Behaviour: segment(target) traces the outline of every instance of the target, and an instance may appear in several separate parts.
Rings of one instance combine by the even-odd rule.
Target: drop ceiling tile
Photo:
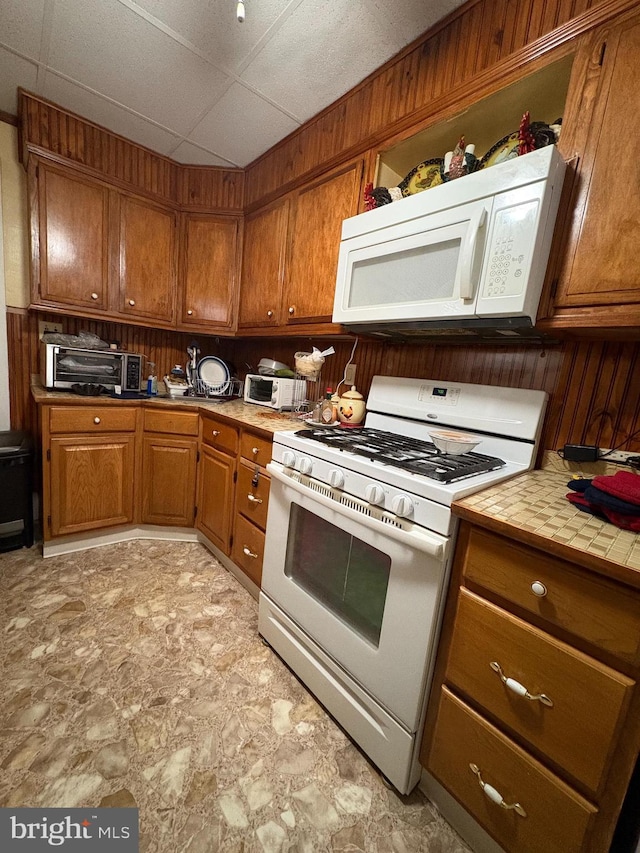
[[[80,81],[90,88],[171,129],[188,129],[206,107],[213,103],[225,88],[225,75],[115,0],[56,0],[49,55],[49,64],[51,68],[72,79]]]
[[[288,116],[238,83],[232,85],[226,93],[197,126],[189,137],[192,141],[201,144],[242,168],[296,128],[298,124]]]
[[[172,0],[137,0],[137,5],[152,15],[195,46],[221,68],[233,71],[239,67],[255,46],[266,34],[289,4],[279,0],[246,0],[246,20],[241,25],[236,18],[236,0],[211,0],[205,3],[200,0],[183,0],[179,4]]]
[[[31,91],[35,90],[37,79],[37,66],[33,63],[14,54],[0,47],[0,110],[17,116],[17,87],[20,86]]]
[[[43,94],[46,98],[102,126],[158,153],[167,155],[175,147],[180,137],[141,118],[91,92],[48,71],[44,83]]]
[[[337,3],[326,0],[308,0],[297,8],[274,36],[253,59],[241,75],[243,80],[302,120],[308,119],[354,86],[402,47],[402,38],[389,28],[388,23],[378,8],[367,0],[353,0]]]
[[[217,166],[225,168],[233,167],[235,164],[186,141],[182,141],[170,155],[172,159],[182,164],[189,165],[196,165]]]
[[[44,9],[44,0],[0,0],[0,44],[8,46],[35,59],[39,57]]]
[[[388,21],[389,30],[393,29],[394,33],[401,41],[401,47],[409,43],[455,9],[461,5],[461,0],[416,0],[397,0],[393,3],[389,3],[388,0],[373,0],[373,4],[377,7],[379,14]],[[392,56],[391,51],[387,56]]]

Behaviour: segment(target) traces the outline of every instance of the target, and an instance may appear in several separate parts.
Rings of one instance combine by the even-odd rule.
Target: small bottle
[[[326,389],[325,399],[322,401],[320,413],[320,421],[324,424],[331,424],[335,422],[334,413],[334,404],[332,400],[333,391],[330,387]]]
[[[147,394],[151,396],[158,394],[157,385],[157,376],[155,373],[155,363],[149,362],[150,370],[150,374],[147,380]]]

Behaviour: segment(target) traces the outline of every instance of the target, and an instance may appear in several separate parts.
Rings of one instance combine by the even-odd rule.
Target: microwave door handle
[[[486,207],[482,206],[471,218],[463,249],[460,276],[460,298],[466,301],[472,300],[474,296],[474,283],[472,280],[472,274],[478,249],[479,235],[481,229],[484,225],[487,217]]]

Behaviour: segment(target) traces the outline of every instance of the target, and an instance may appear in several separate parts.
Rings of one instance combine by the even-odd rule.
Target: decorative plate
[[[197,366],[197,375],[199,379],[211,389],[220,394],[224,394],[228,389],[230,382],[230,373],[228,365],[216,356],[208,356],[201,359]]]
[[[417,165],[414,169],[412,169],[398,185],[401,191],[403,196],[408,196],[425,190],[442,183],[441,169],[444,163],[443,158],[433,158]]]
[[[483,169],[514,158],[518,156],[519,150],[519,131],[515,131],[504,137],[492,146],[481,159],[478,168]]]

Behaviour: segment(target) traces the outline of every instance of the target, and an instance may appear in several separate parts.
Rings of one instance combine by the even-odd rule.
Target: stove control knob
[[[384,501],[384,491],[381,485],[375,484],[370,484],[366,486],[365,493],[365,498],[367,502],[373,505],[381,505]]]
[[[313,462],[311,458],[302,456],[298,461],[296,467],[298,471],[304,475],[310,474],[313,466]]]
[[[331,486],[335,488],[340,488],[344,485],[345,479],[344,473],[341,469],[335,468],[329,471],[329,481]]]
[[[409,496],[401,494],[394,496],[392,503],[392,510],[398,517],[407,517],[411,515],[413,510],[413,502]]]
[[[282,455],[282,464],[286,467],[293,467],[296,461],[296,457],[293,451],[289,450],[285,450]]]

